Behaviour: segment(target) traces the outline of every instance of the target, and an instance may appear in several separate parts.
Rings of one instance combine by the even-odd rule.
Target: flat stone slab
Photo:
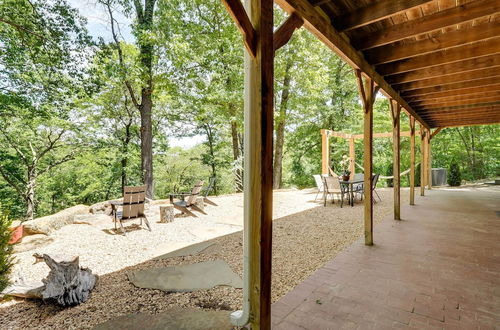
[[[206,241],[204,242],[198,243],[191,245],[185,247],[156,257],[152,260],[158,260],[172,258],[179,257],[183,256],[196,255],[202,252],[216,243],[213,242]]]
[[[170,292],[187,292],[208,289],[218,286],[231,286],[237,288],[242,288],[242,280],[237,274],[233,272],[228,264],[222,260],[217,260],[213,261],[208,261],[194,264],[168,267],[138,270],[127,274],[129,279],[135,286],[140,288],[157,289]]]
[[[128,330],[134,330],[138,329],[147,330],[206,330],[204,329],[224,330],[233,329],[229,319],[229,311],[224,311],[202,310],[191,308],[174,308],[161,313],[152,315],[144,313],[132,314],[121,316],[98,325],[93,330],[113,330],[117,329]]]

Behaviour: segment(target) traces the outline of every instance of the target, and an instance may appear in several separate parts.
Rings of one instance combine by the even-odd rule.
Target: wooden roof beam
[[[455,90],[450,90],[438,92],[430,92],[426,94],[422,94],[410,97],[409,101],[413,103],[420,101],[436,100],[440,100],[446,98],[457,96],[461,96],[465,97],[475,95],[479,95],[479,93],[492,92],[496,91],[500,91],[500,82],[489,84],[484,86],[468,87],[459,88]]]
[[[307,29],[326,45],[335,52],[354,68],[362,71],[367,76],[372,78],[375,84],[379,86],[390,97],[397,101],[410,115],[414,116],[417,121],[427,128],[428,126],[399,94],[385,81],[365,59],[362,54],[355,49],[345,38],[338,33],[327,18],[319,13],[307,0],[274,0],[280,7],[290,14],[295,13],[301,17],[304,21],[304,27]]]
[[[414,109],[418,112],[418,111],[423,109],[427,110],[431,109],[440,108],[448,106],[464,106],[472,104],[485,103],[493,102],[498,101],[500,100],[500,96],[496,95],[497,96],[479,98],[466,100],[450,101],[441,103],[433,104],[424,104],[414,105]]]
[[[443,50],[436,52],[413,57],[397,61],[379,65],[376,68],[379,73],[385,76],[421,69],[438,67],[444,64],[456,62],[475,58],[479,59],[484,56],[500,54],[500,37],[487,40]]]
[[[485,125],[487,125],[496,124],[500,122],[491,122],[489,123],[479,123],[461,124],[450,124],[441,126],[444,128],[455,127],[478,126]],[[437,126],[433,126],[431,127],[435,127]]]
[[[369,62],[376,65],[389,62],[400,60],[438,51],[448,48],[464,45],[470,43],[497,37],[500,35],[500,24],[497,22],[482,24],[475,26],[437,35],[430,39],[425,39],[406,44],[396,43],[367,50],[365,54]]]
[[[273,39],[274,50],[277,50],[283,46],[289,41],[293,34],[295,30],[300,28],[303,24],[303,20],[298,16],[296,14],[292,14],[287,18],[285,22],[280,25],[278,29],[274,32]]]
[[[443,128],[444,127],[438,127],[438,128],[434,130],[431,134],[430,139],[431,139],[439,133]]]
[[[386,77],[386,81],[391,84],[395,84],[415,81],[457,73],[460,73],[499,66],[500,66],[500,55],[490,55],[482,57],[470,59],[466,60],[422,69],[393,75]]]
[[[234,21],[243,37],[244,44],[249,53],[254,57],[256,56],[256,40],[256,32],[249,18],[243,5],[240,0],[222,0],[222,1],[233,20]]]
[[[497,85],[500,83],[498,77],[487,77],[489,78],[478,79],[465,82],[461,82],[438,86],[435,86],[418,89],[411,90],[400,93],[404,97],[414,97],[418,96],[444,92],[451,92],[447,94],[443,94],[448,96],[455,95],[459,95],[463,92],[467,92],[468,89],[475,87],[483,87],[491,85]],[[497,88],[496,86],[492,88]]]
[[[431,121],[431,127],[448,127],[467,126],[478,125],[499,124],[500,122],[500,117],[498,118],[477,119],[457,120],[443,120]]]
[[[333,22],[338,31],[343,32],[370,24],[387,18],[391,16],[419,6],[432,1],[433,0],[408,0],[404,1],[384,0],[379,0],[368,5],[368,6],[360,8],[350,13],[344,14],[340,17],[333,19]]]
[[[420,107],[427,106],[434,106],[444,104],[452,105],[453,103],[460,104],[459,102],[476,102],[479,100],[487,100],[496,99],[500,100],[500,91],[491,91],[487,92],[462,95],[446,97],[442,98],[422,100],[418,99],[412,100],[409,103],[416,109]]]
[[[500,0],[481,0],[474,1],[444,10],[399,24],[394,25],[380,29],[371,33],[362,35],[352,42],[357,49],[364,50],[385,45],[408,38],[427,33],[433,32],[451,26],[466,22],[482,17],[494,14],[500,10]]]
[[[392,85],[399,91],[406,91],[423,88],[435,86],[444,86],[448,84],[458,83],[461,82],[472,81],[489,77],[496,77],[500,76],[500,65],[492,68],[488,68],[467,72],[441,76],[437,77],[404,83]]]

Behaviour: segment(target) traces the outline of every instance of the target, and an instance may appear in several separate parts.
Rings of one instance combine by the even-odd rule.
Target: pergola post
[[[371,78],[367,77],[364,82],[359,69],[356,72],[358,88],[360,93],[360,97],[363,103],[364,113],[364,196],[364,223],[365,245],[373,245],[373,203],[372,180],[373,176],[372,151],[373,127],[373,104],[379,87],[375,86],[374,82]]]
[[[427,179],[428,189],[431,190],[432,188],[432,163],[431,144],[431,131],[429,130],[427,134],[427,160],[428,168]]]
[[[425,158],[425,153],[426,155],[425,148],[426,150],[425,145],[426,137],[425,139],[426,131],[423,126],[420,126],[421,147],[421,157],[420,162],[421,160],[420,167],[421,165],[420,172],[420,195],[423,196],[425,195],[425,178],[426,168],[425,163],[426,165]]]
[[[329,146],[329,139],[328,130],[324,129],[321,130],[322,140],[322,174],[328,174],[329,172],[329,166],[330,162],[329,157],[330,157]]]
[[[414,192],[415,186],[415,119],[414,117],[410,115],[410,201],[410,205],[415,205],[415,190]]]
[[[400,220],[400,115],[401,107],[395,100],[391,99],[389,100],[392,120],[393,136],[393,181],[394,203],[394,220]]]
[[[350,165],[350,169],[351,175],[354,175],[355,171],[355,141],[353,137],[350,137],[349,140],[349,151]]]

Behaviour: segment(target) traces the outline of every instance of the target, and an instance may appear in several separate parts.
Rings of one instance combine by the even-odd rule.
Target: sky
[[[112,41],[112,37],[108,22],[109,22],[109,17],[101,4],[98,4],[96,0],[68,0],[68,1],[72,7],[78,9],[81,15],[87,18],[87,28],[90,34],[97,39],[100,37],[104,39],[104,41],[108,42]],[[205,140],[203,136],[185,137],[181,138],[177,137],[169,136],[169,145],[172,147],[176,147],[189,148],[201,143]],[[113,13],[118,24],[121,36],[125,41],[132,42],[134,41],[130,26],[132,20],[122,15],[117,13]]]

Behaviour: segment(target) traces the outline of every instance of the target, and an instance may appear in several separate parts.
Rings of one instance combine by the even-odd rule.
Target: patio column
[[[425,195],[425,178],[426,168],[425,163],[426,165],[425,158],[425,143],[426,137],[425,139],[426,132],[423,126],[421,124],[420,126],[420,132],[421,144],[420,167],[421,165],[420,174],[420,195],[423,196]]]
[[[432,188],[432,163],[431,144],[431,132],[432,131],[428,130],[427,135],[427,156],[428,170],[427,177],[428,177],[427,181],[428,185],[428,189],[431,190]]]
[[[349,149],[350,165],[350,169],[351,175],[354,175],[355,171],[355,141],[353,137],[350,137],[349,140]]]
[[[414,201],[415,199],[415,190],[414,192],[415,184],[415,119],[414,117],[410,115],[410,200],[409,204],[411,205],[415,205]]]
[[[329,157],[330,159],[329,143],[329,139],[328,130],[324,129],[321,130],[322,140],[322,174],[329,174],[329,166],[330,162]]]
[[[394,211],[394,220],[400,220],[400,113],[401,107],[394,99],[389,99],[392,120],[393,136],[393,175]]]
[[[364,113],[364,196],[364,223],[365,245],[373,245],[373,205],[372,178],[373,169],[372,158],[373,121],[373,104],[379,87],[375,86],[374,82],[371,78],[367,77],[364,81],[361,75],[361,71],[357,68],[356,72],[358,88],[360,93],[360,97],[363,103]]]

